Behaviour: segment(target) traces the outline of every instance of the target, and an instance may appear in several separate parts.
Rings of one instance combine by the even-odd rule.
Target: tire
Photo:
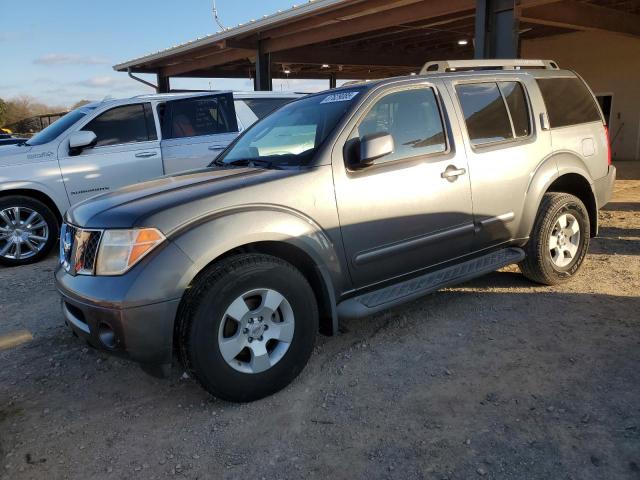
[[[544,195],[538,212],[530,238],[525,248],[526,258],[519,263],[519,267],[524,276],[535,282],[546,285],[555,285],[568,281],[580,269],[588,249],[590,237],[590,226],[589,217],[586,207],[580,199],[571,194],[551,192]],[[574,232],[578,228],[577,236]]]
[[[57,242],[59,235],[59,223],[54,214],[48,206],[36,199],[26,196],[15,195],[0,198],[0,265],[15,266],[38,262],[48,254]]]
[[[272,394],[287,386],[302,371],[312,353],[318,328],[318,310],[315,296],[305,277],[292,265],[276,257],[260,254],[243,254],[224,259],[204,272],[187,293],[182,303],[178,320],[178,349],[184,366],[208,392],[221,399],[236,402],[250,402]]]

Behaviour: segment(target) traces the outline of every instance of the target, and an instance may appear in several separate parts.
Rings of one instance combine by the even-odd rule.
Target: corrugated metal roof
[[[194,49],[214,44],[224,40],[229,39],[242,34],[252,33],[256,33],[263,29],[274,26],[279,23],[282,23],[301,16],[312,14],[319,10],[336,5],[349,2],[349,0],[310,0],[306,3],[301,5],[293,5],[289,10],[279,11],[270,15],[266,15],[261,19],[239,24],[235,27],[229,28],[223,31],[187,42],[137,58],[129,60],[113,66],[113,69],[117,71],[126,71],[128,68],[155,61]]]

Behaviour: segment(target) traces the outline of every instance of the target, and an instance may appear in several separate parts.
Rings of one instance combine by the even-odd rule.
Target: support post
[[[262,41],[259,41],[256,56],[254,86],[254,90],[259,91],[272,91],[272,85],[271,62],[270,53],[265,53],[263,49]]]
[[[170,84],[169,77],[161,75],[162,74],[157,74],[157,93],[168,93],[170,90]]]
[[[476,0],[475,39],[475,52],[474,57],[478,59],[505,58],[517,58],[519,53],[518,14],[519,0]]]
[[[331,73],[329,77],[329,88],[331,89],[335,89],[336,87],[336,75],[335,73]]]

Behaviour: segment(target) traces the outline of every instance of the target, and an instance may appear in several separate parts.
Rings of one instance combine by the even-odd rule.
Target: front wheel
[[[204,388],[214,395],[225,400],[242,402],[256,400],[276,392],[290,383],[305,366],[312,352],[318,327],[318,314],[315,296],[305,277],[292,265],[278,258],[260,254],[247,254],[230,257],[214,265],[198,279],[185,298],[180,316],[179,345],[182,361]]]
[[[17,195],[0,198],[0,265],[15,266],[37,262],[48,254],[58,238],[59,230],[58,222],[53,212],[43,203],[33,198]]]
[[[519,265],[520,270],[526,277],[535,282],[547,285],[555,285],[569,280],[580,268],[588,250],[590,235],[589,215],[582,201],[573,195],[565,193],[550,192],[545,194],[541,203],[529,241],[525,248],[526,257]]]

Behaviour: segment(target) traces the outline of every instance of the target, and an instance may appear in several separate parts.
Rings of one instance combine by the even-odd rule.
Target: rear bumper
[[[65,322],[74,333],[87,341],[94,347],[148,366],[165,365],[171,363],[173,343],[173,326],[180,299],[137,307],[121,309],[103,307],[81,302],[61,292],[62,299],[62,310]]]
[[[613,194],[616,175],[616,167],[610,164],[607,175],[599,179],[594,182],[594,190],[595,192],[597,209],[604,207],[610,200]]]

